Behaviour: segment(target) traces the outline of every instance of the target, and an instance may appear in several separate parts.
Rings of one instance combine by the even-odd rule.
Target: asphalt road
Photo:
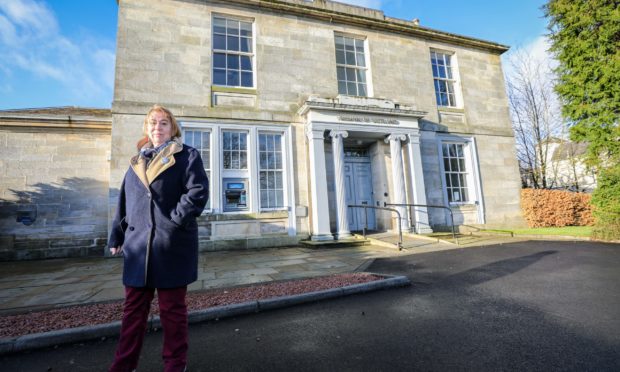
[[[405,256],[377,260],[368,271],[409,276],[413,284],[409,287],[353,296],[230,319],[209,322],[190,327],[189,371],[198,371],[470,371],[620,371],[620,245],[585,242],[552,242],[533,241]],[[116,338],[91,343],[47,349],[1,357],[1,371],[104,371],[112,360]],[[138,371],[161,371],[161,331],[148,334]]]

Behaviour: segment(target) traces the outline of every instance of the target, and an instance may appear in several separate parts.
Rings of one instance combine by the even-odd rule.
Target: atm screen
[[[243,183],[228,183],[227,185],[227,189],[230,190],[241,190],[245,188]]]

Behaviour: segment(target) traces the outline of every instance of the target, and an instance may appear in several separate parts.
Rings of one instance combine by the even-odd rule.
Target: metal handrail
[[[449,207],[436,205],[414,204],[409,204],[405,203],[401,204],[388,203],[384,202],[385,207],[386,206],[403,206],[408,207],[410,220],[408,221],[413,221],[413,216],[411,211],[411,207],[419,207],[438,208],[447,209],[450,214],[451,224],[451,230],[453,238],[458,246],[459,243],[455,233],[454,224],[453,212],[452,211]]]
[[[363,235],[366,240],[366,231],[368,224],[368,219],[367,210],[368,208],[384,210],[388,210],[396,213],[398,218],[399,241],[397,245],[400,252],[403,248],[402,237],[401,218],[402,219],[400,212],[397,209],[377,206],[367,205],[348,205],[348,207],[353,208],[364,208],[365,220],[364,228],[363,229]]]

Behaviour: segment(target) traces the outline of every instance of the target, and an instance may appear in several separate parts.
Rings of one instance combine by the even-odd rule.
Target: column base
[[[329,241],[334,240],[334,239],[333,235],[329,234],[321,234],[319,235],[312,235],[311,238],[312,241]]]
[[[416,229],[416,233],[419,234],[428,234],[433,233],[433,229],[427,226],[418,226]]]
[[[345,233],[340,233],[336,234],[336,239],[339,240],[352,238],[354,236],[349,232],[343,232]]]

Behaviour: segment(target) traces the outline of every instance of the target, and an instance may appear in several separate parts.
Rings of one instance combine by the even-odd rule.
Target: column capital
[[[389,143],[391,141],[406,141],[407,137],[405,134],[390,134],[389,136],[384,139],[385,143]]]
[[[418,133],[410,133],[409,135],[408,133],[409,143],[412,144],[420,144],[420,134]]]
[[[311,140],[324,140],[324,130],[322,129],[313,129],[310,127],[306,127],[305,129],[305,133],[308,139]]]
[[[333,138],[341,137],[342,138],[347,138],[348,136],[348,131],[342,130],[332,130],[329,132],[329,136]]]

